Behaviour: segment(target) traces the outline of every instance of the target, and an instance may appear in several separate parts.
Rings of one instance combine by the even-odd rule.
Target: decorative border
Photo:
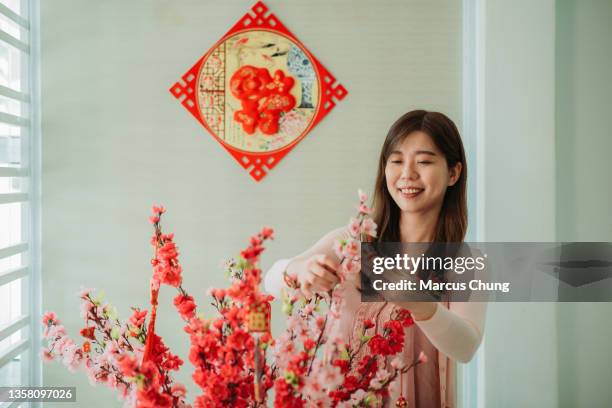
[[[261,181],[267,174],[273,168],[335,107],[337,102],[342,100],[348,93],[342,84],[338,83],[335,78],[278,19],[274,14],[268,13],[269,8],[260,0],[201,58],[169,90],[181,103],[235,159],[251,176],[255,181]],[[312,62],[320,83],[319,101],[315,115],[309,126],[299,137],[283,148],[270,152],[247,152],[236,148],[219,139],[201,117],[196,96],[197,77],[203,64],[217,46],[239,32],[248,31],[254,29],[272,31],[284,36],[299,45],[305,52]]]

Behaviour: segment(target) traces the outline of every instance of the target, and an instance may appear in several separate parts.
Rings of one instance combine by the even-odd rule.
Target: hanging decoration
[[[255,180],[259,181],[317,125],[348,92],[313,55],[280,21],[263,2],[258,2],[191,68],[169,90],[182,104]]]

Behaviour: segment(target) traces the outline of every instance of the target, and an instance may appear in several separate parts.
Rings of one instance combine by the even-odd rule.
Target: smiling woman
[[[404,230],[414,234],[409,242],[421,242],[426,239],[437,241],[459,242],[463,240],[467,227],[467,207],[466,198],[467,168],[464,150],[459,133],[454,123],[447,117],[441,113],[418,110],[407,113],[399,118],[392,126],[382,147],[375,187],[374,208],[375,212],[374,219],[381,228],[381,235],[388,241],[404,241],[400,233],[400,225],[391,221],[400,221],[411,227]],[[427,231],[435,231],[434,237],[426,237]],[[421,231],[413,230],[416,225],[420,226]],[[413,217],[418,217],[418,223]]]
[[[377,241],[406,243],[463,242],[467,227],[466,181],[466,161],[462,141],[455,125],[445,114],[416,110],[401,116],[391,127],[382,146],[374,191],[373,219],[379,227]],[[407,329],[404,347],[400,358],[405,362],[413,361],[423,351],[428,357],[430,363],[420,365],[410,372],[402,375],[400,389],[391,391],[383,406],[407,406],[419,408],[456,406],[454,361],[466,362],[471,360],[482,339],[485,311],[484,302],[452,302],[446,293],[439,302],[361,302],[359,290],[347,290],[344,294],[346,301],[337,327],[331,329],[347,342],[351,351],[357,350],[357,358],[368,350],[360,346],[364,331],[372,327],[376,334],[383,333],[385,324],[398,309],[409,309],[416,324]],[[324,236],[311,248],[297,257],[275,264],[266,276],[266,290],[273,294],[281,292],[283,271],[296,276],[302,290],[306,296],[329,291],[338,281],[339,259],[332,249],[333,242],[347,234],[346,229],[337,229]],[[390,362],[381,357],[381,364],[389,367]]]

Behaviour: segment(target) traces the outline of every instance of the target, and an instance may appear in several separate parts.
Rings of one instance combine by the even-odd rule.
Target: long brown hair
[[[422,110],[414,110],[403,115],[391,126],[382,147],[379,162],[373,197],[373,219],[378,226],[378,241],[400,241],[400,231],[399,226],[400,210],[388,191],[385,174],[385,168],[392,149],[402,142],[406,136],[416,131],[421,131],[429,135],[445,157],[449,168],[454,167],[458,162],[462,163],[462,168],[458,181],[452,186],[448,187],[444,197],[434,238],[434,242],[463,242],[467,228],[467,201],[466,197],[467,179],[467,166],[464,149],[459,132],[453,121],[441,113]]]

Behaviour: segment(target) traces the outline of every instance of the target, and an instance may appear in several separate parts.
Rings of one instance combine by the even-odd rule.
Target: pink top
[[[439,364],[440,358],[437,351],[418,326],[414,325],[406,330],[406,334],[403,352],[400,356],[404,362],[411,362],[416,360],[421,350],[428,358],[427,363],[418,365],[413,369],[402,375],[399,381],[400,388],[390,390],[390,396],[383,401],[383,407],[394,407],[397,400],[402,394],[408,403],[408,407],[423,408],[452,407],[454,399],[453,388],[448,386],[449,380],[454,381],[452,370],[449,378],[442,380],[445,372],[448,368],[446,363],[443,371]],[[368,319],[375,323],[375,330],[377,334],[382,334],[384,323],[390,319],[397,306],[387,303],[361,303],[356,315],[349,343],[353,352],[360,342],[360,337],[363,332],[363,322]],[[368,353],[367,348],[363,346],[355,356],[358,360]],[[390,368],[391,359],[382,362],[389,372],[393,369]]]
[[[411,408],[447,407],[456,408],[455,379],[454,361],[465,362],[470,361],[481,342],[486,312],[486,302],[440,302],[433,316],[429,320],[418,321],[406,331],[405,343],[402,357],[406,363],[414,361],[422,350],[428,357],[428,363],[418,365],[416,369],[404,374],[402,379],[403,393]],[[384,322],[390,319],[395,305],[388,303],[362,303],[359,292],[355,290],[346,290],[344,309],[340,311],[340,318],[336,327],[332,328],[334,336],[346,339],[354,345],[362,331],[364,320],[371,319],[376,325],[377,332],[381,333]],[[265,291],[279,298],[284,284],[283,274],[290,260],[280,260],[275,263],[265,275]],[[399,389],[385,402],[384,407],[393,407],[399,395]]]

